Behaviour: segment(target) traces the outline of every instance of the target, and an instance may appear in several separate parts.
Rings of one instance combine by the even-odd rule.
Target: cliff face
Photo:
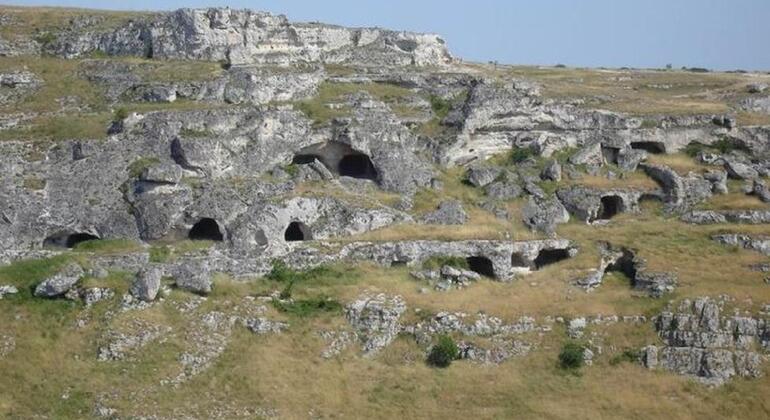
[[[437,35],[392,31],[374,28],[355,29],[321,24],[290,23],[286,17],[247,10],[213,9],[181,9],[173,12],[145,17],[130,21],[108,30],[98,30],[99,19],[75,21],[70,29],[57,34],[57,39],[42,47],[44,51],[68,58],[81,57],[99,51],[112,55],[129,55],[141,57],[164,59],[221,61],[231,64],[285,64],[305,62],[352,63],[371,65],[399,65],[436,66],[448,64],[452,58],[443,40]]]

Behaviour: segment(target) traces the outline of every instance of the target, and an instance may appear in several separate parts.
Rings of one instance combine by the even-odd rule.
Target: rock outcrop
[[[650,369],[659,368],[694,377],[710,385],[721,385],[735,377],[757,377],[761,375],[762,356],[756,352],[756,348],[768,349],[768,334],[765,319],[736,316],[723,316],[720,302],[707,298],[699,298],[694,301],[684,300],[679,306],[677,312],[667,311],[658,316],[655,322],[656,329],[664,344],[663,346],[650,346],[643,349],[642,356],[644,364]]]

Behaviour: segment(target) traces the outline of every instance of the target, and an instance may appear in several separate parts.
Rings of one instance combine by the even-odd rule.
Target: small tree
[[[559,363],[561,368],[572,370],[578,369],[584,365],[584,353],[585,349],[582,345],[572,342],[571,342],[564,345],[559,355]]]
[[[457,359],[459,355],[459,350],[452,338],[447,335],[441,335],[438,340],[437,344],[434,345],[429,354],[427,360],[428,364],[436,367],[445,368],[449,366],[453,360]]]

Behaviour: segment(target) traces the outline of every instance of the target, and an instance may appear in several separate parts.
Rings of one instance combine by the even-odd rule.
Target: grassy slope
[[[269,317],[286,320],[293,325],[285,335],[258,337],[238,327],[227,349],[212,368],[178,388],[159,386],[159,382],[173,372],[193,315],[179,315],[171,303],[189,301],[190,295],[175,291],[166,303],[145,311],[120,314],[108,324],[104,313],[119,306],[118,298],[90,309],[90,323],[79,329],[75,323],[85,308],[72,302],[31,299],[31,287],[73,258],[85,263],[90,252],[109,253],[137,250],[136,243],[110,242],[86,245],[63,257],[0,268],[0,284],[16,284],[23,292],[0,301],[0,335],[15,337],[16,349],[0,361],[0,417],[86,418],[102,393],[118,392],[109,404],[127,413],[178,416],[181,412],[205,418],[221,407],[276,408],[283,418],[331,417],[346,418],[458,418],[692,418],[696,417],[757,418],[770,416],[770,404],[763,396],[770,392],[770,377],[749,381],[739,380],[714,391],[672,374],[648,371],[631,364],[609,365],[609,359],[623,350],[656,342],[651,326],[591,327],[604,350],[594,367],[584,369],[578,377],[556,369],[556,356],[566,336],[559,330],[542,338],[522,337],[538,345],[533,354],[491,368],[460,361],[445,371],[425,367],[422,350],[410,339],[400,338],[376,358],[363,358],[352,350],[327,362],[318,356],[325,345],[315,332],[345,324],[339,312],[300,319],[269,308]],[[767,226],[691,226],[661,215],[660,208],[646,207],[642,214],[620,216],[603,228],[575,222],[559,227],[558,234],[579,242],[580,256],[509,284],[483,280],[463,291],[419,293],[424,285],[410,278],[405,268],[383,269],[364,264],[338,278],[318,277],[295,289],[295,298],[310,299],[328,295],[344,303],[369,290],[401,294],[411,308],[406,319],[417,320],[413,307],[429,314],[444,310],[488,313],[512,322],[521,316],[616,314],[621,315],[654,314],[668,301],[637,296],[629,290],[628,279],[612,277],[595,293],[587,294],[570,286],[571,279],[598,265],[597,239],[635,248],[653,269],[676,270],[682,283],[671,299],[705,295],[730,294],[739,306],[753,309],[770,299],[762,274],[747,270],[747,265],[768,260],[757,253],[718,246],[708,236],[726,230],[770,234]],[[722,113],[743,97],[748,79],[740,75],[610,71],[480,66],[480,70],[501,76],[523,77],[543,82],[546,96],[587,98],[588,105],[645,116],[656,114]],[[37,94],[0,112],[41,112],[28,138],[101,138],[112,114],[99,89],[77,76],[80,61],[0,57],[0,72],[27,67],[47,82]],[[463,227],[400,225],[355,237],[366,240],[503,238],[528,239],[539,237],[517,221],[523,199],[503,203],[513,214],[512,222],[502,221],[476,205],[484,194],[462,183],[462,171],[456,169],[443,172],[444,191],[422,191],[415,199],[414,215],[424,214],[448,197],[463,200],[471,221]],[[124,328],[137,318],[176,329],[166,342],[148,346],[133,360],[109,363],[95,361],[106,328]],[[320,124],[350,111],[326,107],[362,89],[406,114],[411,111],[399,107],[412,91],[387,85],[323,84],[317,97],[297,105]],[[246,296],[284,288],[264,278],[238,284],[220,276],[214,293],[197,312],[226,310]],[[18,16],[23,25],[3,27],[2,35],[29,34],[58,27],[83,11],[47,9],[39,13],[26,8],[2,8]],[[130,61],[152,65],[144,74],[151,80],[214,77],[220,70],[213,64]],[[154,245],[150,250],[155,260],[162,261],[212,245],[185,242]],[[637,174],[618,182],[588,175],[575,183],[605,188],[617,186],[655,187],[647,177]],[[714,198],[704,208],[766,208],[758,200],[735,193]],[[85,286],[110,286],[123,293],[132,279],[130,273],[113,273],[106,279],[84,279]],[[684,155],[652,157],[682,173],[705,169]],[[58,115],[57,98],[76,95],[89,111]],[[379,192],[353,198],[368,205],[393,204],[397,197]],[[741,122],[770,123],[767,116],[740,113]],[[318,185],[301,185],[298,194],[318,194]],[[104,22],[108,26],[135,15],[111,15]],[[350,75],[350,68],[330,65],[330,74]],[[435,120],[420,129],[428,134],[440,130]],[[120,104],[130,109],[149,110],[156,105]],[[24,133],[4,132],[2,138],[18,138]],[[324,190],[351,199],[346,191]]]

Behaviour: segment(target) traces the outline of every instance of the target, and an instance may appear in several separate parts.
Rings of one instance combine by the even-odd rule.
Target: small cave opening
[[[493,265],[492,261],[488,258],[480,256],[474,256],[466,258],[466,261],[470,270],[475,272],[479,274],[490,278],[494,278],[495,274]]]
[[[310,229],[303,223],[298,221],[294,221],[289,224],[286,230],[284,236],[286,241],[291,242],[312,240],[312,233]]]
[[[666,152],[665,145],[660,142],[645,141],[641,142],[637,142],[631,143],[631,148],[637,150],[643,150],[649,153],[654,154],[665,154]]]
[[[621,273],[627,277],[631,282],[632,286],[635,280],[637,272],[634,254],[629,250],[623,248],[622,254],[615,262],[607,266],[605,272],[614,272]]]
[[[376,180],[377,174],[374,166],[370,158],[364,154],[350,154],[345,156],[339,161],[338,168],[338,172],[340,176],[346,176],[359,179],[363,179]]]
[[[187,237],[192,240],[200,240],[223,241],[224,237],[219,225],[213,218],[202,218],[192,227]]]
[[[529,268],[531,265],[527,259],[521,254],[517,253],[513,253],[511,257],[511,266],[514,268]]]
[[[321,157],[317,155],[309,154],[298,154],[294,156],[292,160],[292,164],[301,165],[307,164],[311,164],[314,160],[318,160],[321,161]]]
[[[613,164],[618,164],[618,157],[620,153],[620,149],[615,147],[602,146],[601,150],[604,158],[606,162]]]
[[[49,248],[73,248],[80,243],[88,241],[98,240],[102,239],[97,236],[89,233],[75,232],[77,233],[61,233],[49,236],[43,241],[43,246]]]
[[[403,267],[407,266],[407,261],[401,260],[395,260],[390,262],[390,267],[395,268],[399,267]]]
[[[538,270],[548,265],[554,264],[559,262],[570,258],[570,254],[568,249],[545,249],[540,251],[534,262],[536,270]]]
[[[600,220],[608,220],[621,213],[624,207],[622,198],[616,195],[609,195],[601,198],[601,207],[600,212],[598,218]]]

